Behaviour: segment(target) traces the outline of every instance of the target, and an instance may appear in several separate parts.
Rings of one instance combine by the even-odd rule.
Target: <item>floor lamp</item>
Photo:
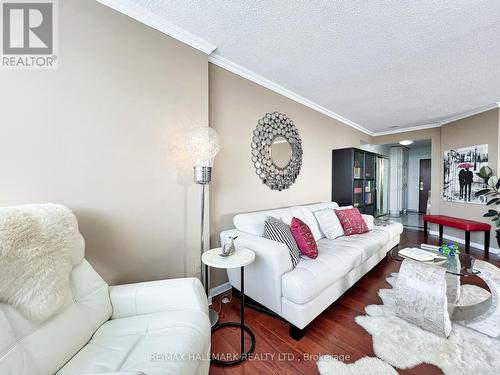
[[[197,127],[192,130],[188,139],[188,148],[193,160],[194,178],[195,183],[202,185],[201,208],[201,255],[205,250],[205,187],[211,182],[211,174],[214,158],[220,149],[220,139],[216,131],[209,127]],[[208,299],[209,293],[209,287],[208,266],[204,266],[202,262],[201,269],[201,279]],[[209,316],[212,327],[216,325],[219,317],[216,311],[209,307]]]

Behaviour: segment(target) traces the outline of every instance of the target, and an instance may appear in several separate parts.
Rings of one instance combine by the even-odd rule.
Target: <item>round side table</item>
[[[255,336],[251,329],[244,324],[244,307],[245,303],[244,284],[244,267],[252,263],[255,259],[255,253],[248,249],[239,247],[233,255],[226,257],[220,256],[221,248],[217,248],[207,251],[202,254],[202,262],[206,265],[211,267],[225,269],[236,268],[240,267],[241,279],[240,319],[240,322],[228,322],[219,324],[212,328],[212,332],[225,327],[240,327],[240,358],[226,361],[214,358],[212,360],[213,363],[221,365],[232,365],[240,363],[248,359],[249,355],[255,350]],[[245,352],[244,343],[244,334],[245,330],[248,333],[251,339],[251,346],[249,350]]]

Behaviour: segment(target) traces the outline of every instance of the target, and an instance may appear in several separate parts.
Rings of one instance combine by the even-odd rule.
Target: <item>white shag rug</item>
[[[30,320],[39,322],[46,320],[56,313],[71,296],[70,281],[70,274],[74,266],[82,261],[84,254],[84,240],[79,232],[76,218],[70,210],[63,206],[54,204],[42,204],[38,205],[25,205],[0,208],[0,302],[10,304],[17,309]]]
[[[378,358],[372,357],[363,357],[354,363],[346,364],[327,355],[328,356],[322,356],[317,363],[318,369],[321,375],[363,375],[367,374],[374,375],[398,375],[398,372],[391,366]]]
[[[424,330],[397,317],[393,311],[394,295],[395,291],[391,289],[380,289],[379,294],[383,301],[383,305],[371,305],[366,307],[366,316],[356,316],[356,322],[366,329],[373,337],[373,344],[375,353],[380,359],[397,368],[406,369],[411,368],[423,363],[433,364],[441,369],[445,375],[467,375],[500,374],[500,341],[496,334],[499,322],[496,316],[498,312],[498,301],[494,299],[492,309],[484,316],[469,322],[453,323],[453,329],[448,339]],[[463,287],[461,292],[463,296],[458,304],[466,305],[484,298],[489,295],[479,288],[468,285]],[[476,266],[482,271],[489,273],[495,272],[498,277],[499,269],[485,262],[477,261]],[[387,280],[394,286],[397,274]],[[488,332],[489,336],[479,331]],[[494,296],[499,295],[493,291]]]

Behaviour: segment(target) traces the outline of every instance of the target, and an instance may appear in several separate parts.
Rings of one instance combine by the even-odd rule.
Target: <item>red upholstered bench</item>
[[[424,236],[428,237],[428,222],[440,225],[439,226],[439,240],[441,244],[443,240],[443,226],[464,230],[465,232],[465,252],[469,254],[470,248],[470,231],[484,231],[484,246],[485,256],[488,260],[489,252],[489,248],[490,232],[491,228],[490,224],[459,218],[442,215],[424,215],[423,219],[424,223]]]

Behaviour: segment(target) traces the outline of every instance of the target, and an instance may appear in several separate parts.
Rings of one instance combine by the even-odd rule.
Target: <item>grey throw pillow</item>
[[[300,255],[300,251],[293,236],[291,232],[290,226],[282,221],[274,217],[269,216],[265,221],[263,237],[272,240],[283,243],[288,247],[293,267],[295,268],[299,260]]]

